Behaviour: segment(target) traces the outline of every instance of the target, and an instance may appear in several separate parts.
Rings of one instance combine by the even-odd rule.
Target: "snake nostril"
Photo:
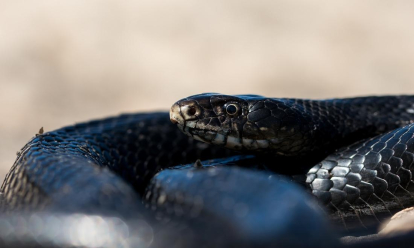
[[[197,111],[196,107],[192,106],[188,108],[187,111],[187,115],[192,116],[194,116],[197,112]]]
[[[183,118],[183,119],[187,121],[192,120],[199,118],[201,111],[200,107],[191,102],[190,103],[182,102],[180,108],[180,114]]]

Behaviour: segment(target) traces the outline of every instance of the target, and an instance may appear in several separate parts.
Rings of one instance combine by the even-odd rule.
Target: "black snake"
[[[397,211],[413,204],[412,189],[412,168],[414,148],[414,100],[414,96],[393,96],[319,100],[287,99],[274,99],[254,95],[230,96],[215,94],[201,94],[178,101],[171,109],[170,118],[179,128],[170,123],[167,113],[153,113],[131,114],[74,125],[36,136],[24,146],[2,185],[2,214],[0,220],[0,238],[4,245],[38,246],[119,246],[119,242],[134,247],[274,247],[296,246],[301,247],[331,247],[339,242],[323,214],[312,199],[290,181],[302,183],[325,205],[333,220],[338,221],[348,227],[367,226],[380,221]],[[108,237],[95,244],[91,239],[92,234],[73,233],[84,221],[95,229],[104,223],[105,228],[98,236]],[[380,242],[395,244],[398,240],[387,239]],[[237,150],[236,154],[220,147],[221,146]],[[192,138],[217,145],[213,146],[198,142]],[[295,176],[284,178],[273,172]],[[119,226],[127,228],[127,234],[119,231]],[[24,229],[23,234],[18,232],[19,227]]]

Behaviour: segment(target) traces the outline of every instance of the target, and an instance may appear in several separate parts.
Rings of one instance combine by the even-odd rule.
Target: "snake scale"
[[[175,103],[169,112],[129,114],[74,125],[37,135],[23,147],[1,187],[0,243],[7,246],[72,247],[110,247],[115,246],[138,247],[320,247],[344,246],[349,247],[379,247],[375,241],[351,245],[341,244],[335,229],[331,228],[328,219],[347,228],[368,227],[389,217],[397,211],[413,205],[412,165],[414,156],[414,96],[391,96],[317,100],[270,98],[254,95],[232,96],[207,93],[189,97]],[[85,222],[97,230],[100,242],[91,241],[91,228],[81,233],[72,231]],[[394,239],[381,240],[381,244],[395,244],[402,240]],[[302,189],[301,184],[310,192]]]

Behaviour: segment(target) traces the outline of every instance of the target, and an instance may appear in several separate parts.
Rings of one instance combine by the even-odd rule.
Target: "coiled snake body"
[[[46,217],[53,212],[60,223],[64,223],[68,215],[74,213],[94,221],[98,215],[109,229],[115,223],[113,218],[120,218],[129,229],[129,239],[121,240],[132,246],[171,247],[226,247],[236,245],[240,247],[300,246],[306,247],[338,245],[338,240],[314,202],[301,189],[274,173],[304,175],[294,177],[293,181],[301,182],[326,206],[333,220],[337,220],[349,227],[357,225],[367,226],[413,204],[412,164],[414,160],[414,107],[414,96],[393,96],[322,100],[276,99],[253,95],[231,96],[216,94],[200,94],[176,102],[171,109],[170,118],[179,128],[170,123],[167,113],[132,114],[74,125],[36,136],[21,150],[15,163],[6,177],[1,188],[2,196],[3,222],[0,221],[0,231],[21,222],[14,217],[20,212],[27,230],[33,228],[33,214],[47,227]],[[72,240],[56,243],[58,239],[43,234],[43,239],[18,240],[19,236],[1,237],[7,246],[17,243],[32,246],[34,242],[53,246],[89,246],[79,241],[74,245]],[[224,159],[198,162],[191,166],[197,160],[206,160],[214,158]],[[111,246],[115,243],[104,243],[100,246]],[[222,146],[233,149],[236,153],[226,150]],[[317,243],[322,237],[326,242]],[[257,169],[240,168],[235,165]]]

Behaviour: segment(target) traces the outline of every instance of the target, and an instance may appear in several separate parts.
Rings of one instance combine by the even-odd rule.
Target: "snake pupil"
[[[233,104],[229,104],[226,108],[226,112],[230,115],[233,115],[237,113],[238,108]]]

